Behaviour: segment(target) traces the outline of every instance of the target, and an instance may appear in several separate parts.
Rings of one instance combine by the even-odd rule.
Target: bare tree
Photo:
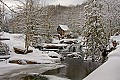
[[[105,17],[104,17],[106,24],[107,27],[108,25],[108,31],[111,37],[112,36],[115,34],[115,33],[120,31],[120,27],[119,29],[120,23],[119,24],[120,16],[120,10],[119,5],[120,7],[120,1],[118,0],[109,0],[111,1],[107,0],[103,0],[104,5],[102,6],[104,6],[103,10],[105,14]],[[107,9],[106,10],[106,8],[107,8]]]
[[[2,4],[0,4],[0,31],[4,30],[3,29],[4,23],[4,5]]]

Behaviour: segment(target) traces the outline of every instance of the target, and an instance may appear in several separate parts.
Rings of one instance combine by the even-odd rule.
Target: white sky
[[[75,5],[80,4],[86,0],[39,0],[46,3],[47,4],[54,5],[59,4],[68,6],[66,5]],[[14,0],[2,0],[6,2],[5,3],[9,6],[15,6],[16,4],[20,4]]]

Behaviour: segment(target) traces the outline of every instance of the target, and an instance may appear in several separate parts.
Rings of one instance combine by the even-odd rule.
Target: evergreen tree
[[[98,59],[100,56],[104,48],[105,49],[106,49],[108,41],[108,36],[106,31],[106,27],[103,21],[104,21],[103,16],[101,13],[102,5],[101,3],[100,5],[100,0],[90,0],[86,6],[85,7],[85,20],[86,20],[83,32],[83,35],[85,39],[86,51],[87,56],[91,56],[93,60],[94,59]]]

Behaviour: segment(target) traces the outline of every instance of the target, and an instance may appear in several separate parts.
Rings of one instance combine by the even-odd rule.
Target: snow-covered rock
[[[4,38],[10,38],[10,40],[6,40],[2,41],[2,42],[7,44],[10,48],[10,50],[11,58],[7,60],[24,60],[28,61],[26,60],[35,62],[40,63],[55,63],[57,59],[58,60],[61,60],[59,59],[60,55],[58,53],[53,53],[54,55],[57,54],[55,55],[59,56],[56,60],[50,57],[49,55],[51,54],[52,56],[52,53],[48,54],[47,54],[43,51],[39,51],[39,50],[32,47],[30,47],[28,48],[34,51],[32,53],[24,54],[25,55],[21,54],[16,54],[14,51],[13,47],[17,47],[16,46],[20,48],[20,49],[24,48],[25,43],[24,45],[25,40],[24,42],[25,38],[25,35],[21,34],[11,34],[4,32],[1,37]]]

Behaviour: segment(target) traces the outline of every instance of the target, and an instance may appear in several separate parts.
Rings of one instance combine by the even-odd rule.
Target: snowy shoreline
[[[19,67],[15,68],[17,67],[11,68],[8,67],[4,68],[0,68],[0,73],[2,69],[3,70],[7,71],[6,72],[2,71],[2,73],[0,75],[0,80],[2,80],[8,78],[11,80],[10,78],[14,78],[16,76],[23,75],[24,73],[24,75],[36,73],[39,74],[41,74],[49,70],[60,68],[64,67],[64,65],[58,64],[37,64],[35,65],[28,65]]]
[[[20,74],[24,74],[25,72],[25,74],[32,73],[38,73],[40,74],[48,70],[50,70],[62,67],[65,65],[60,64],[60,57],[61,57],[58,53],[54,52],[47,52],[41,51],[32,47],[29,48],[33,50],[33,52],[32,53],[24,54],[16,54],[14,51],[13,47],[16,46],[23,48],[24,44],[24,35],[22,34],[12,34],[4,32],[1,37],[4,38],[8,38],[11,40],[0,41],[3,43],[7,44],[10,48],[10,53],[11,57],[9,59],[2,61],[0,61],[0,80],[4,80],[2,79],[7,78],[13,77]],[[8,62],[13,60],[18,60],[24,63],[26,63],[26,61],[29,61],[37,63],[38,64],[20,64],[14,63],[10,63]],[[49,57],[52,55],[55,56],[59,57],[57,58],[53,58]]]

